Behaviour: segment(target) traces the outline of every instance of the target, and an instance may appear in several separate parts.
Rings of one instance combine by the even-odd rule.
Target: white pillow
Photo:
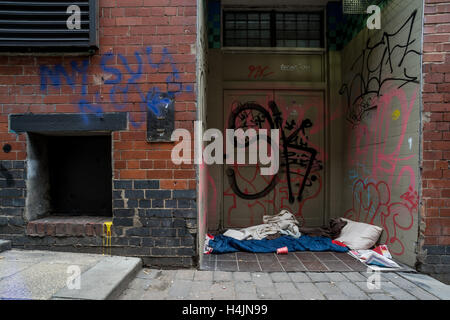
[[[348,223],[342,229],[339,237],[334,239],[341,242],[348,246],[352,250],[365,250],[369,249],[374,246],[380,237],[383,229],[380,227],[364,223],[359,222],[355,222],[344,218],[340,218]]]

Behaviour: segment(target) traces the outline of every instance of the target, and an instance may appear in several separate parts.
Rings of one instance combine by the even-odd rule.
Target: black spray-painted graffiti
[[[413,44],[418,45],[412,34],[417,13],[416,9],[398,30],[393,33],[384,32],[381,40],[377,43],[372,45],[372,38],[368,39],[366,46],[354,62],[350,70],[355,73],[350,82],[343,84],[339,92],[341,95],[345,95],[347,104],[347,119],[354,127],[361,122],[368,110],[374,108],[373,99],[380,96],[384,85],[391,83],[397,83],[399,89],[410,83],[419,83],[419,75],[415,75],[409,74],[405,65],[406,59],[421,56],[419,51],[412,49]]]
[[[252,102],[247,102],[236,107],[230,115],[228,126],[229,129],[241,129],[246,130],[250,128],[256,129],[280,129],[281,136],[280,138],[281,142],[280,151],[282,153],[281,162],[281,166],[285,167],[288,188],[289,202],[294,203],[295,199],[292,182],[292,176],[297,175],[303,176],[297,196],[297,201],[301,202],[303,193],[307,187],[311,187],[318,177],[312,173],[322,170],[322,163],[317,158],[317,150],[308,146],[308,142],[307,129],[311,128],[313,124],[310,119],[305,119],[299,124],[294,120],[288,121],[283,120],[282,115],[274,101],[270,101],[269,106],[271,114],[264,108],[260,105]],[[251,193],[241,190],[237,183],[235,168],[228,168],[226,172],[228,177],[229,183],[235,194],[241,198],[248,200],[258,199],[264,197],[272,191],[280,180],[278,173],[272,177],[270,181],[262,190]],[[304,170],[292,170],[293,165],[301,168]],[[246,141],[246,148],[252,141]],[[267,137],[269,145],[271,137]]]

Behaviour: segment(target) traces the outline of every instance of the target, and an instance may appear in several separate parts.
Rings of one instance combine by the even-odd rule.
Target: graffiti
[[[366,182],[362,180],[357,180],[353,186],[353,203],[352,208],[346,211],[344,217],[357,221],[378,225],[382,227],[385,233],[386,243],[390,245],[390,250],[393,255],[402,255],[406,249],[402,239],[399,236],[398,230],[409,230],[413,227],[414,217],[417,213],[419,200],[418,193],[410,186],[407,192],[400,196],[401,201],[397,202],[393,202],[391,198],[391,191],[388,184],[383,181],[377,183],[373,182]]]
[[[415,176],[413,168],[405,163],[411,159],[416,155],[401,156],[410,117],[412,111],[416,102],[417,90],[412,93],[412,97],[408,100],[405,92],[401,89],[395,89],[378,98],[376,102],[378,105],[376,116],[370,126],[361,124],[354,131],[354,135],[350,136],[350,140],[354,140],[354,144],[349,143],[350,150],[348,158],[352,166],[358,163],[367,163],[372,159],[371,172],[370,176],[377,181],[380,177],[384,177],[390,185],[394,183],[393,178],[397,176],[396,184],[398,185],[400,180],[406,174],[410,175],[408,183],[415,188]],[[392,135],[390,121],[392,115],[391,110],[391,106],[394,102],[399,103],[399,124],[400,133],[396,135],[396,139],[386,139]]]
[[[378,106],[375,116],[371,121],[370,125],[361,124],[351,132],[355,133],[349,138],[355,142],[348,144],[351,149],[348,155],[349,162],[353,168],[349,172],[349,178],[352,183],[352,208],[346,211],[345,216],[353,220],[379,225],[383,228],[386,241],[392,253],[399,256],[404,254],[406,246],[410,247],[410,244],[405,242],[404,232],[412,229],[418,209],[418,194],[416,190],[416,176],[414,168],[410,164],[415,154],[405,155],[404,150],[411,150],[412,144],[412,138],[406,136],[411,115],[416,104],[417,90],[411,92],[409,99],[404,90],[396,88],[390,91],[384,91],[382,96],[374,99]],[[404,185],[408,186],[408,191],[404,192]],[[397,107],[392,111],[392,104]]]
[[[289,203],[294,203],[295,199],[293,188],[292,176],[301,176],[301,183],[299,183],[299,190],[297,194],[297,201],[301,202],[305,188],[312,186],[317,179],[313,173],[322,169],[322,165],[321,161],[317,159],[317,150],[308,146],[308,140],[307,132],[313,125],[310,119],[305,119],[300,122],[283,120],[282,115],[274,101],[270,101],[269,106],[271,113],[257,103],[247,102],[234,109],[229,118],[228,128],[233,129],[241,129],[246,130],[250,128],[257,129],[281,129],[281,144],[279,149],[282,155],[282,159],[281,166],[285,167],[287,190]],[[228,177],[229,183],[234,193],[242,199],[251,200],[259,199],[264,197],[274,190],[276,186],[281,180],[277,173],[269,179],[267,185],[259,190],[256,187],[254,193],[247,190],[241,190],[237,182],[236,175],[247,181],[239,172],[239,167],[236,163],[233,168],[228,168],[226,172]],[[246,141],[246,148],[251,143],[255,141]],[[294,165],[297,169],[293,170]]]
[[[269,68],[271,67],[267,66],[262,67],[261,65],[254,66],[256,65],[251,65],[247,68],[249,69],[248,78],[252,78],[253,77],[254,79],[263,78],[267,77],[273,74],[274,74],[274,72],[270,72]]]
[[[392,33],[384,32],[379,42],[372,44],[372,39],[369,38],[364,49],[351,66],[350,71],[354,73],[353,77],[349,83],[344,84],[339,91],[340,95],[344,95],[346,99],[347,109],[347,119],[353,126],[357,126],[363,119],[366,113],[371,109],[376,107],[375,98],[380,97],[384,86],[391,84],[395,84],[399,89],[411,83],[419,84],[419,75],[410,75],[405,65],[406,59],[422,55],[419,51],[412,49],[412,45],[419,45],[417,39],[413,39],[412,33],[417,14],[416,9],[398,30]]]
[[[80,112],[84,115],[90,111],[101,117],[104,110],[103,105],[111,105],[114,110],[121,111],[125,110],[127,102],[138,102],[138,109],[136,113],[141,115],[138,120],[130,116],[130,122],[133,127],[140,127],[144,122],[146,110],[152,111],[157,116],[161,113],[160,109],[174,101],[175,96],[183,92],[191,92],[193,89],[191,85],[183,85],[180,76],[180,72],[177,68],[174,60],[167,48],[163,48],[162,53],[153,53],[152,47],[146,47],[145,49],[134,53],[134,61],[120,54],[107,53],[101,56],[100,66],[102,73],[101,80],[105,87],[89,93],[89,88],[88,80],[90,64],[90,60],[84,60],[80,62],[72,61],[68,69],[60,64],[52,66],[40,65],[41,91],[46,92],[49,86],[60,89],[64,82],[73,89],[81,86],[80,98],[75,102],[78,106]],[[150,87],[146,86],[147,74],[157,73],[165,78],[159,81],[166,84],[168,88],[167,92],[163,92],[157,85]],[[102,101],[101,96],[105,91],[109,99]]]

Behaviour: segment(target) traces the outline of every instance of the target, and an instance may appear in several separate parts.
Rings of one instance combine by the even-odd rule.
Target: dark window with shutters
[[[78,1],[31,1],[17,0],[15,1],[0,1],[0,51],[5,52],[93,52],[98,46],[98,0]],[[67,11],[72,6],[76,6],[80,9],[79,14],[80,19],[70,20],[68,27],[68,20],[76,11]],[[72,26],[75,22],[80,22],[76,27]]]

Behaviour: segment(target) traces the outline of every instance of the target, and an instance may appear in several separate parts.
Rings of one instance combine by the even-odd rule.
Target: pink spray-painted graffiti
[[[420,76],[416,67],[420,62],[420,44],[415,33],[416,19],[419,15],[417,8],[404,21],[394,28],[376,34],[377,39],[370,37],[356,59],[349,67],[347,81],[341,88],[340,93],[346,101],[346,117],[349,127],[347,158],[352,191],[352,207],[345,212],[345,216],[353,220],[383,226],[385,240],[393,254],[399,256],[405,254],[407,248],[411,251],[411,245],[407,243],[407,233],[414,234],[413,227],[417,219],[419,198],[416,186],[416,175],[418,160],[417,153],[412,152],[412,138],[405,135],[414,133],[411,127],[415,123],[412,116],[417,104],[417,95]]]
[[[414,218],[417,213],[418,203],[418,193],[411,187],[405,193],[400,196],[401,200],[396,202],[391,200],[391,191],[388,184],[383,181],[377,183],[371,182],[366,182],[362,180],[357,180],[353,187],[353,204],[352,208],[346,211],[344,216],[349,219],[362,222],[379,225],[383,228],[386,238],[386,244],[390,245],[390,252],[395,255],[403,255],[405,250],[405,245],[399,237],[399,230],[410,230],[413,226],[414,222]]]
[[[417,214],[419,199],[416,189],[416,179],[415,172],[412,166],[408,164],[416,155],[401,156],[406,140],[406,135],[411,113],[416,102],[417,90],[413,92],[412,97],[408,100],[405,91],[401,89],[394,89],[375,100],[378,107],[375,116],[370,126],[361,123],[354,129],[354,133],[350,138],[350,148],[348,156],[349,165],[357,168],[352,170],[353,189],[352,194],[352,208],[344,212],[347,218],[354,220],[382,226],[385,233],[386,241],[393,255],[403,255],[405,251],[405,245],[399,234],[400,230],[407,231],[412,229]],[[400,191],[402,179],[409,184],[406,192],[401,192],[398,201],[393,200],[392,188]],[[400,120],[399,132],[398,137],[390,131],[392,121]],[[392,117],[392,105],[399,106],[397,114],[402,116]],[[361,179],[358,174],[361,173],[365,178]],[[396,137],[394,141],[391,136]]]
[[[375,180],[384,177],[389,185],[392,185],[395,173],[400,172],[395,182],[397,186],[403,176],[408,175],[410,186],[415,190],[415,176],[414,169],[409,165],[405,164],[415,156],[414,154],[403,157],[400,156],[401,152],[406,140],[405,136],[408,127],[410,116],[416,102],[417,91],[414,91],[413,95],[409,101],[403,89],[393,89],[376,100],[378,107],[376,111],[376,117],[370,125],[361,124],[354,130],[352,135],[350,136],[348,156],[349,165],[354,166],[360,163],[371,163],[371,172],[370,177]],[[401,115],[400,133],[396,141],[387,138],[390,136],[392,108],[393,104],[400,106]],[[387,150],[393,150],[389,153]],[[354,144],[350,143],[354,140]]]

